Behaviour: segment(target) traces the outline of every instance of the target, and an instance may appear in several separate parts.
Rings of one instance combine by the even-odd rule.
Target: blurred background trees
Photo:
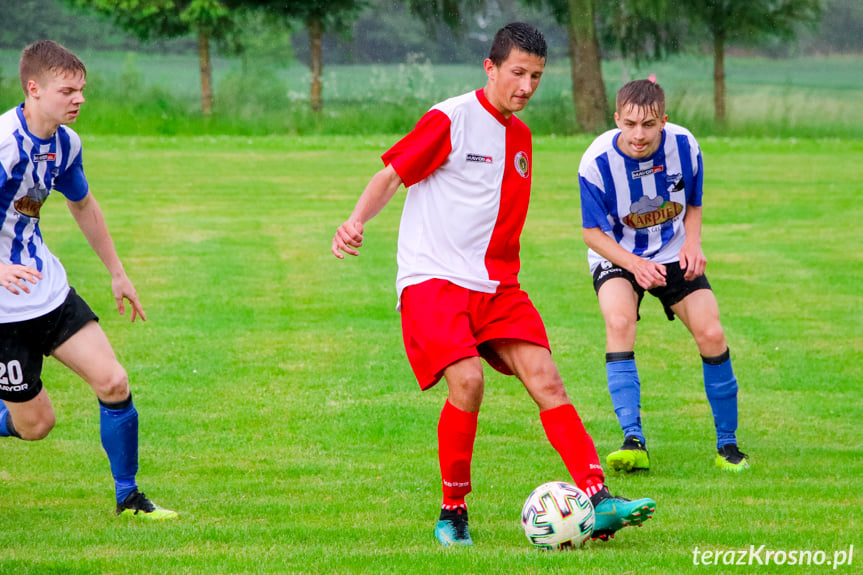
[[[486,56],[491,36],[504,23],[518,19],[537,25],[549,39],[549,63],[569,62],[571,70],[573,103],[580,131],[594,131],[605,124],[609,116],[608,95],[602,80],[602,62],[616,60],[633,66],[683,52],[713,55],[714,112],[717,123],[725,121],[725,55],[746,53],[771,57],[863,52],[863,2],[856,0],[446,0],[149,0],[17,0],[0,2],[0,48],[19,50],[35,39],[52,38],[77,50],[111,50],[198,54],[201,82],[201,111],[206,115],[213,107],[210,53],[242,58],[244,63],[267,59],[284,65],[298,60],[311,70],[309,103],[318,112],[323,106],[321,75],[324,63],[427,63],[436,64],[479,63]]]

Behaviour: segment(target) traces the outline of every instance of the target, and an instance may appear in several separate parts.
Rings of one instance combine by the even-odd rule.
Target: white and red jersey
[[[79,201],[87,195],[89,188],[82,168],[82,149],[80,137],[70,128],[61,125],[50,139],[41,139],[28,131],[22,104],[0,116],[0,261],[6,264],[17,264],[31,266],[42,273],[43,278],[34,285],[27,283],[30,293],[13,294],[6,289],[0,288],[0,323],[18,322],[42,316],[62,304],[69,290],[66,273],[61,263],[48,249],[43,240],[39,225],[41,208],[53,190],[58,190],[71,201]]]
[[[413,130],[382,156],[384,163],[393,167],[408,189],[399,230],[397,291],[400,298],[403,288],[432,279],[444,279],[471,290],[493,294],[499,287],[518,286],[520,236],[528,209],[531,180],[532,145],[530,130],[514,115],[507,119],[489,103],[481,89],[439,103],[426,113]]]

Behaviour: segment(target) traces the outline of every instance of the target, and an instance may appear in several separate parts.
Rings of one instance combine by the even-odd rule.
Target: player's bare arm
[[[29,266],[14,264],[7,264],[0,262],[0,286],[6,289],[13,294],[18,295],[22,292],[29,293],[30,291],[27,285],[28,282],[35,285],[37,281],[42,279],[42,274],[37,270]]]
[[[686,233],[686,237],[679,254],[681,269],[685,270],[684,278],[690,281],[704,274],[706,267],[706,258],[703,252],[701,244],[702,212],[702,206],[688,206],[684,220],[684,226]]]
[[[626,269],[634,275],[639,285],[645,289],[649,289],[666,285],[666,271],[664,265],[644,259],[627,251],[605,233],[602,229],[598,228],[582,228],[583,238],[587,246],[611,262]]]
[[[388,165],[373,176],[360,197],[350,217],[337,229],[332,244],[331,251],[338,259],[344,259],[344,253],[354,256],[359,256],[358,248],[362,247],[364,225],[384,208],[396,193],[402,183],[401,178],[392,166]]]
[[[66,201],[69,209],[89,243],[109,272],[112,279],[112,293],[117,305],[118,313],[125,315],[125,306],[124,299],[129,301],[132,308],[131,319],[133,323],[138,316],[146,322],[146,317],[134,286],[125,271],[117,253],[98,203],[90,192],[81,200],[76,202]]]

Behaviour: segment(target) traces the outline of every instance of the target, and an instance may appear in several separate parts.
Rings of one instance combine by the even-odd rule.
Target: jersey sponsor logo
[[[493,163],[493,157],[481,154],[468,153],[465,158],[467,162],[485,163],[489,164]]]
[[[4,385],[0,384],[0,390],[7,392],[20,392],[25,391],[29,388],[29,384],[25,383],[18,385]]]
[[[622,277],[625,271],[611,262],[607,260],[603,260],[600,264],[600,272],[597,276],[595,282],[600,282],[607,276],[618,277]]]
[[[631,179],[638,179],[652,175],[656,173],[664,172],[664,165],[660,165],[631,172]]]
[[[37,154],[33,156],[33,161],[38,163],[39,162],[44,162],[46,161],[51,162],[55,161],[56,157],[56,153],[40,153],[42,154]]]
[[[49,193],[46,188],[39,184],[28,190],[27,194],[15,200],[14,205],[15,209],[21,214],[33,218],[40,218],[40,210]]]
[[[529,175],[529,163],[528,158],[526,152],[520,151],[515,155],[514,162],[516,171],[524,178],[527,178]]]
[[[646,196],[644,196],[630,206],[631,213],[623,218],[623,222],[630,227],[637,229],[641,229],[659,225],[676,217],[683,211],[683,206],[676,202],[666,201],[660,196],[650,198]]]
[[[596,279],[596,283],[602,280],[607,276],[615,272],[617,270],[602,270],[598,275]]]

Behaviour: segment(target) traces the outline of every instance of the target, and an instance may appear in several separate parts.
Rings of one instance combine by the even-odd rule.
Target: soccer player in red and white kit
[[[578,486],[590,496],[597,513],[593,537],[606,540],[623,526],[640,524],[654,513],[655,501],[646,498],[633,501],[610,496],[594,444],[569,399],[551,353],[543,321],[518,282],[520,237],[528,207],[531,181],[532,147],[530,130],[513,114],[523,109],[537,89],[545,66],[547,49],[543,35],[531,25],[513,22],[497,32],[484,66],[488,80],[484,88],[438,103],[418,121],[416,128],[383,155],[384,168],[371,179],[347,221],[337,229],[331,246],[334,256],[359,255],[365,226],[391,199],[402,184],[409,187],[399,230],[397,288],[406,353],[421,389],[429,389],[444,377],[449,392],[438,423],[439,453],[444,503],[434,532],[441,545],[471,545],[465,496],[471,491],[470,467],[484,385],[481,357],[501,373],[517,376],[537,405],[546,434]]]

